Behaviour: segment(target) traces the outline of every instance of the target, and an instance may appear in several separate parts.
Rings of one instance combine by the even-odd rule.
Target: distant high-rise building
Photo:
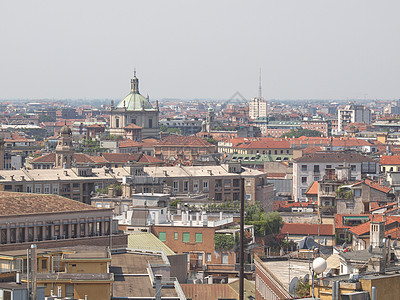
[[[252,119],[256,119],[262,117],[267,117],[267,102],[264,98],[260,97],[254,97],[256,98],[252,98],[249,104],[249,117]]]
[[[351,104],[350,105],[346,105],[345,108],[341,109],[338,110],[338,132],[341,132],[347,124],[352,123],[361,123],[370,124],[371,122],[371,110],[363,105],[359,105]]]
[[[261,71],[260,69],[259,84],[259,93],[258,97],[256,97],[252,98],[249,104],[249,118],[253,119],[262,118],[267,118],[267,101],[262,97],[261,76]]]

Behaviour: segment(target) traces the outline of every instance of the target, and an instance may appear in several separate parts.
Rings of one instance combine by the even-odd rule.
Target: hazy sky
[[[0,100],[24,98],[34,99],[47,98],[123,98],[129,91],[130,80],[135,66],[140,80],[140,90],[143,95],[149,94],[151,99],[172,97],[188,99],[193,98],[228,98],[237,91],[249,98],[258,95],[258,68],[262,68],[263,96],[268,99],[295,99],[400,98],[400,0],[263,0],[255,1],[213,0],[192,1],[188,0],[94,1],[10,1],[2,0],[0,4]]]

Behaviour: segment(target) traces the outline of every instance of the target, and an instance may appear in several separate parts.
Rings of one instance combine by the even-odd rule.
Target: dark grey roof
[[[349,163],[372,162],[376,162],[372,158],[350,151],[328,151],[324,152],[319,152],[306,154],[301,157],[294,160],[297,163],[309,162],[330,163],[338,162],[339,163],[347,162]]]

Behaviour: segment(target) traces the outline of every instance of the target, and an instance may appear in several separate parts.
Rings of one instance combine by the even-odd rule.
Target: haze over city
[[[263,96],[267,99],[397,99],[400,91],[397,78],[400,61],[399,54],[400,46],[399,35],[400,21],[398,17],[399,1],[319,1],[315,0],[293,1],[129,1],[76,1],[60,2],[40,1],[1,1],[0,6],[0,34],[1,38],[0,57],[0,99],[121,99],[129,89],[127,78],[131,78],[135,67],[141,80],[141,92],[155,99],[171,98],[188,99],[227,99],[238,90],[248,99],[258,94],[258,69],[262,69]]]

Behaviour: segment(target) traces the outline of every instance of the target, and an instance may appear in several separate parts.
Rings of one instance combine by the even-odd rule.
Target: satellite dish
[[[296,294],[296,290],[298,286],[299,282],[299,281],[298,277],[293,277],[289,285],[289,292],[291,295],[295,295]]]
[[[309,283],[309,274],[308,273],[303,277],[302,282],[304,284]]]
[[[309,237],[307,237],[306,241],[306,245],[307,249],[311,250],[315,244],[315,242],[313,238]]]
[[[321,257],[317,257],[319,258],[314,259],[313,264],[312,262],[313,269],[315,273],[319,274],[323,273],[326,269],[327,267],[327,263],[325,259]]]

